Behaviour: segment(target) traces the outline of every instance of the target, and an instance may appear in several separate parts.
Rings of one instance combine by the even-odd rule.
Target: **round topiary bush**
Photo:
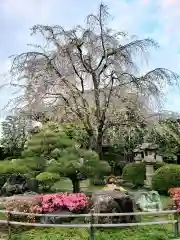
[[[124,181],[130,182],[136,186],[134,187],[140,187],[144,185],[144,180],[146,179],[145,172],[146,174],[146,170],[145,163],[137,163],[133,162],[126,165],[123,170],[122,177]],[[156,163],[154,166],[154,170],[156,170],[160,168],[166,164],[163,163]]]
[[[171,164],[167,164],[162,167],[161,167],[157,170],[156,170],[152,180],[152,185],[153,189],[158,191],[158,192],[163,194],[167,194],[168,190],[171,188],[175,187],[179,187],[180,185],[180,165]]]
[[[142,186],[144,185],[145,175],[145,165],[142,163],[130,163],[126,165],[123,170],[122,176],[123,180],[128,181],[126,182],[131,182],[133,184],[138,187],[138,186]]]
[[[41,186],[43,191],[47,191],[51,189],[55,182],[58,182],[56,181],[60,180],[60,175],[55,173],[45,172],[44,172],[40,173],[40,174],[36,176],[36,180],[38,180]]]

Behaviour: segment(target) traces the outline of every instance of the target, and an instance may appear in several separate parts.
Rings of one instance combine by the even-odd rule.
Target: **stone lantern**
[[[133,152],[134,152],[135,156],[134,159],[136,163],[138,163],[142,162],[143,159],[142,156],[143,151],[138,147],[136,148],[135,148]]]
[[[154,172],[154,165],[156,164],[156,160],[155,155],[156,155],[157,145],[154,145],[150,143],[144,143],[141,145],[141,149],[142,149],[144,153],[144,157],[143,162],[145,163],[146,167],[146,176],[145,185],[147,188],[151,188],[152,186],[152,179]]]

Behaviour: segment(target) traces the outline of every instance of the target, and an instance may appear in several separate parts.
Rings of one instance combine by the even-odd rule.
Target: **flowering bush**
[[[88,197],[84,194],[80,193],[74,194],[62,193],[59,193],[55,194],[49,194],[24,197],[25,196],[18,197],[11,199],[4,204],[5,209],[8,211],[20,212],[29,213],[50,213],[60,209],[64,210],[65,209],[71,211],[69,212],[77,213],[82,211],[85,210],[88,205]],[[35,216],[24,216],[13,214],[13,219],[15,220],[20,219],[24,221],[28,221],[33,222],[35,221]]]
[[[37,213],[48,213],[53,212],[59,209],[67,209],[72,212],[79,212],[85,209],[88,205],[88,198],[85,194],[79,193],[75,194],[59,193],[57,194],[47,194],[39,196],[41,205],[39,204],[30,208],[30,212]]]
[[[21,197],[17,197],[10,199],[4,203],[4,207],[6,211],[11,212],[15,212],[30,213],[32,208],[36,206],[41,204],[40,199],[40,198],[36,196],[31,196],[25,197],[19,196]],[[35,217],[26,215],[26,216],[14,214],[13,215],[11,220],[15,220],[32,221],[30,222],[34,221]]]
[[[29,212],[29,209],[33,206],[39,205],[40,204],[40,200],[38,196],[29,196],[27,197],[21,196],[13,198],[12,198],[8,200],[4,203],[4,206],[7,211],[22,212]]]
[[[8,201],[4,204],[6,211],[10,212],[10,211],[26,213],[50,213],[55,211],[59,209],[67,209],[71,212],[75,213],[83,211],[88,205],[88,197],[84,194],[80,193],[74,194],[62,193],[58,193],[56,194],[49,194],[24,197],[25,196],[17,197]],[[12,219],[14,220],[18,220],[31,222],[35,222],[35,216],[29,215],[24,216],[22,215],[13,214]]]
[[[180,188],[170,188],[168,191],[169,194],[171,198],[174,202],[177,208],[178,212],[180,212]]]
[[[11,199],[4,204],[5,209],[8,211],[20,212],[41,213],[48,213],[55,211],[59,209],[67,209],[72,212],[78,212],[84,210],[88,205],[88,197],[84,194],[80,193],[74,194],[62,193],[59,193],[55,194],[48,194],[24,197],[25,196],[18,197]]]
[[[170,188],[168,191],[169,195],[172,197],[174,197],[174,195],[179,194],[180,194],[180,188]]]

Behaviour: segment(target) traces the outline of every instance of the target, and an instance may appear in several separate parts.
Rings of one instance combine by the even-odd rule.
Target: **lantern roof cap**
[[[150,142],[145,142],[141,145],[140,149],[143,150],[156,150],[158,146],[156,144],[148,143]]]
[[[133,151],[135,153],[141,153],[142,151],[143,150],[139,147],[141,146],[137,146]]]

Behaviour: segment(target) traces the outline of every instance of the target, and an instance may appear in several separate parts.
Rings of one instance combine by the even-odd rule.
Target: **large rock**
[[[37,192],[38,190],[38,184],[37,180],[28,180],[24,175],[20,174],[12,174],[8,179],[1,189],[1,195],[6,196],[10,196],[20,194],[24,194],[26,192],[30,191]]]
[[[134,203],[131,197],[126,194],[122,192],[114,191],[100,191],[93,193],[93,194],[90,201],[90,211],[94,212],[95,213],[125,213],[134,212]],[[132,216],[124,216],[104,217],[96,217],[95,222],[98,223],[127,223],[132,222],[136,220],[134,216],[130,215]]]
[[[37,193],[39,189],[39,184],[37,180],[35,179],[27,179],[26,184],[25,188],[26,186],[26,191],[30,192],[31,195],[31,192]]]
[[[43,224],[61,224],[65,222],[71,222],[74,218],[68,216],[69,215],[73,214],[70,211],[66,210],[58,209],[60,210],[55,211],[51,213],[45,214],[40,218],[40,222]],[[68,217],[60,217],[63,215],[68,215],[66,216]],[[50,214],[53,216],[48,216],[46,215]]]

